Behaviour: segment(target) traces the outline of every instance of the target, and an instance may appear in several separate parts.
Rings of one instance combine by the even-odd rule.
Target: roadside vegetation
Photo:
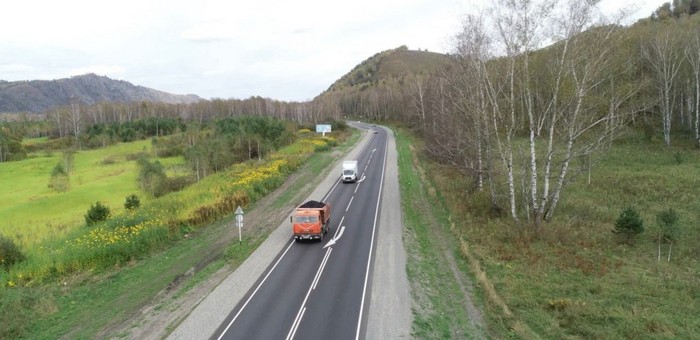
[[[205,254],[206,244],[187,245],[189,240],[202,233],[206,226],[230,215],[238,206],[247,207],[281,185],[285,179],[317,153],[328,151],[338,145],[337,137],[346,138],[344,123],[334,124],[335,133],[323,138],[302,127],[294,131],[296,125],[281,125],[272,120],[244,119],[216,121],[213,129],[203,128],[192,134],[174,135],[161,140],[177,147],[176,139],[197,143],[191,137],[207,134],[206,143],[221,140],[224,144],[228,134],[237,136],[239,132],[215,134],[221,125],[236,126],[241,122],[259,122],[280,128],[267,136],[254,136],[255,140],[249,143],[243,138],[234,139],[226,150],[235,156],[235,143],[245,142],[245,152],[240,153],[245,160],[232,158],[232,164],[212,166],[217,149],[211,148],[195,162],[182,155],[159,159],[155,156],[166,147],[160,143],[144,141],[117,144],[100,150],[79,151],[71,153],[70,176],[76,184],[64,192],[48,187],[52,166],[57,163],[65,164],[65,153],[30,154],[28,159],[0,164],[4,168],[14,169],[14,181],[25,185],[7,184],[14,196],[2,198],[14,202],[4,213],[14,217],[26,209],[26,219],[3,225],[2,234],[11,235],[2,239],[0,255],[4,264],[0,279],[0,338],[13,338],[35,334],[41,328],[42,337],[59,337],[78,325],[78,303],[92,303],[117,277],[136,275],[140,279],[136,284],[151,286],[143,281],[156,280],[162,284],[131,293],[120,290],[114,294],[126,294],[122,298],[129,300],[119,313],[127,313],[187,270],[180,271],[185,264],[196,265],[203,260],[198,256],[166,271],[165,275],[151,273],[122,274],[122,270],[134,267],[155,254],[172,253],[174,248],[184,251],[193,247]],[[42,200],[68,203],[55,210],[24,206]],[[256,247],[255,243],[226,255],[241,261]],[[58,210],[67,217],[58,232],[52,227]],[[80,334],[88,334],[105,325],[97,323],[84,326],[96,328],[91,330],[80,327]],[[169,183],[178,176],[189,178],[184,185]],[[77,192],[85,201],[70,200]],[[275,136],[285,136],[285,142],[276,141]],[[105,171],[105,167],[120,168],[114,171]],[[111,300],[102,300],[100,309]],[[70,318],[76,322],[67,322],[62,318]],[[155,190],[165,185],[167,190]]]
[[[700,311],[694,302],[700,292],[700,273],[697,261],[700,248],[696,241],[700,232],[700,195],[694,187],[686,185],[700,176],[700,157],[690,141],[670,150],[657,141],[646,139],[642,131],[628,130],[597,163],[590,181],[584,176],[578,177],[562,203],[560,216],[542,228],[512,225],[504,216],[495,215],[487,195],[467,192],[462,189],[473,184],[409,146],[416,141],[399,132],[399,145],[403,206],[408,235],[406,241],[414,245],[414,261],[409,261],[408,271],[412,286],[416,289],[414,334],[419,338],[444,337],[460,325],[459,307],[463,304],[455,288],[438,289],[451,285],[432,260],[443,246],[435,243],[435,233],[445,233],[452,251],[458,254],[480,292],[477,296],[483,308],[488,334],[496,338],[655,338],[693,338],[700,329],[700,322],[691,316]],[[643,230],[635,234],[632,241],[616,232],[616,226],[629,208],[635,211],[643,225]],[[426,197],[434,201],[419,210],[431,209],[429,213],[411,214],[417,210],[412,197],[429,187]],[[425,218],[431,215],[440,217],[444,222],[435,229],[423,231],[430,224]],[[423,178],[416,175],[416,166],[411,166],[411,161],[426,169]],[[675,226],[673,236],[667,235],[669,223]]]

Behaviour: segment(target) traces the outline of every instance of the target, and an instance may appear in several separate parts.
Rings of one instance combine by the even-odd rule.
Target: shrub
[[[61,162],[58,162],[54,167],[51,172],[51,176],[49,182],[48,187],[57,191],[61,192],[65,192],[69,190],[70,186],[70,180],[67,172],[65,168]]]
[[[125,200],[124,207],[128,210],[132,210],[136,209],[140,207],[140,201],[139,197],[135,194],[130,194],[132,195],[127,196]]]
[[[99,201],[92,205],[89,209],[85,215],[85,221],[88,226],[100,222],[105,221],[109,217],[110,213],[110,209]]]
[[[661,236],[665,241],[669,242],[673,242],[677,239],[678,229],[677,223],[679,218],[677,212],[672,208],[670,208],[661,212],[656,215],[657,223],[659,227],[661,232]]]
[[[680,151],[677,151],[673,153],[674,160],[677,165],[681,165],[682,164],[684,160],[684,156],[683,155]]]
[[[643,220],[636,209],[632,207],[627,207],[622,210],[618,218],[615,223],[615,227],[613,232],[620,235],[625,239],[628,244],[632,244],[636,236],[644,231]]]
[[[157,197],[161,195],[161,187],[167,178],[164,167],[159,161],[151,162],[145,157],[140,157],[137,162],[139,169],[139,173],[138,177],[139,185],[142,189],[150,193],[153,197]]]
[[[0,267],[8,271],[13,265],[24,260],[26,257],[12,239],[4,236],[0,235]]]
[[[672,245],[677,240],[679,231],[677,223],[679,218],[677,212],[672,208],[658,213],[656,216],[658,227],[658,246],[657,261],[659,261],[661,256],[661,245],[662,241],[669,243],[668,260],[670,263]]]
[[[102,165],[108,165],[115,164],[116,162],[116,160],[114,156],[106,156],[101,162]]]
[[[184,189],[195,182],[194,178],[190,176],[178,176],[180,177],[165,178],[156,189],[155,194],[156,198],[162,196],[171,192],[176,192]]]

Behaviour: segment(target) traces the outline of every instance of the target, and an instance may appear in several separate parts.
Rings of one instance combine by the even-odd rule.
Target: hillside
[[[73,98],[84,104],[89,105],[104,101],[119,102],[148,101],[170,103],[193,103],[202,99],[195,95],[176,95],[141,86],[137,86],[125,81],[111,79],[107,77],[93,74],[87,74],[68,78],[53,80],[16,81],[14,82],[0,81],[0,112],[26,112],[39,113],[69,104]]]
[[[449,61],[449,57],[443,54],[432,52],[416,50],[409,50],[404,45],[398,48],[379,52],[356,66],[349,72],[333,83],[326,92],[332,92],[341,90],[350,87],[361,86],[368,86],[389,78],[397,79],[408,75],[415,74],[430,73],[438,69]]]

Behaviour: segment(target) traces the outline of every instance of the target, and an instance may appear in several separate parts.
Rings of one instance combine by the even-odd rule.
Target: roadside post
[[[243,224],[243,217],[244,213],[241,207],[239,206],[238,206],[234,214],[236,215],[236,220],[239,233],[239,246],[241,243],[241,231]]]

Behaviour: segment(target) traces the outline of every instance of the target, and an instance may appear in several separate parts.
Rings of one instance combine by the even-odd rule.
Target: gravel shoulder
[[[373,273],[373,279],[367,328],[367,339],[385,339],[410,338],[413,319],[411,304],[410,286],[406,273],[406,253],[402,239],[403,231],[400,193],[399,189],[397,156],[395,140],[392,131],[388,130],[388,144],[386,164],[381,202],[381,212],[379,220],[379,225]]]

